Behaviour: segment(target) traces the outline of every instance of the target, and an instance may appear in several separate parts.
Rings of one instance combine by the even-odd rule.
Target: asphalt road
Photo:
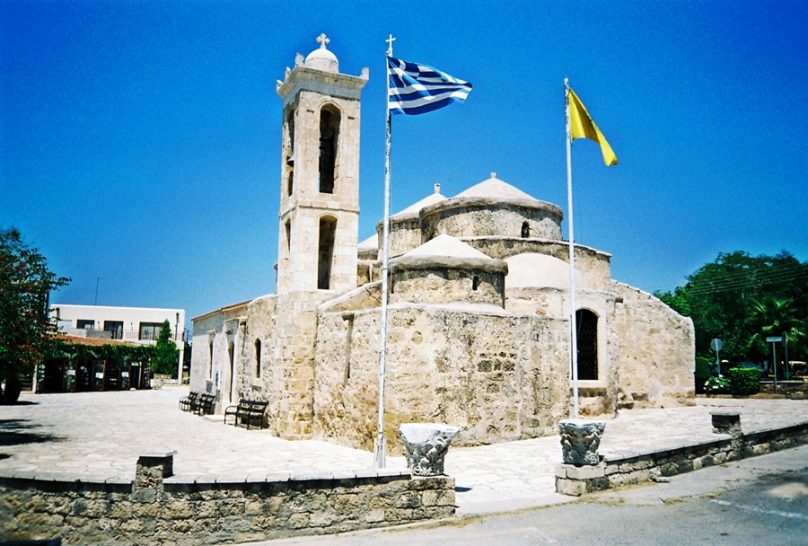
[[[672,545],[706,544],[715,545],[808,545],[808,446],[793,449],[674,477],[670,482],[600,493],[574,503],[516,512],[451,520],[432,524],[320,537],[305,537],[260,543],[273,545],[312,544],[347,545],[417,545],[493,544],[500,546],[529,544]]]

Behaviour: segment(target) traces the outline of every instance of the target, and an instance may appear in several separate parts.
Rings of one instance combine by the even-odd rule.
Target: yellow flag
[[[616,155],[600,130],[580,100],[571,88],[568,88],[569,92],[569,109],[571,136],[571,140],[575,140],[579,138],[586,138],[598,142],[601,148],[604,164],[607,166],[612,166],[618,163]]]

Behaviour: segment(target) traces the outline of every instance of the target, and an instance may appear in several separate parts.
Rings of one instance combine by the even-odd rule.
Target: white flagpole
[[[379,379],[377,437],[375,447],[375,462],[377,468],[385,468],[386,444],[384,436],[384,396],[387,331],[388,281],[390,192],[391,182],[391,152],[392,130],[391,115],[389,107],[389,86],[388,67],[385,65],[385,75],[387,84],[386,109],[386,124],[384,190],[383,248],[382,267],[380,334],[379,369]],[[392,58],[393,52],[392,44],[395,38],[390,34],[387,40],[388,45],[387,56]]]
[[[569,254],[569,281],[570,323],[571,361],[573,389],[573,418],[579,418],[579,404],[577,338],[576,309],[575,296],[575,265],[574,236],[572,178],[571,149],[571,131],[568,78],[564,78],[565,92],[566,138],[567,178],[568,208]]]

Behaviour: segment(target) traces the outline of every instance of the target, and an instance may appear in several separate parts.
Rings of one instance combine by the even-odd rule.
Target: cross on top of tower
[[[331,40],[329,39],[325,33],[321,33],[316,39],[317,43],[321,44],[319,48],[326,49],[327,44],[329,44]]]
[[[393,52],[393,42],[397,39],[391,34],[389,34],[389,38],[384,41],[388,44],[387,56],[392,56]]]

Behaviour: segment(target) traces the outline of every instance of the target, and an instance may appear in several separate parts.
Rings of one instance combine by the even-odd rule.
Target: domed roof
[[[504,261],[492,258],[458,239],[446,234],[441,234],[420,246],[392,260],[390,265],[394,270],[405,269],[427,269],[431,267],[437,267],[458,269],[477,269],[507,273],[507,265]]]
[[[339,62],[336,56],[326,47],[330,40],[323,32],[316,40],[321,46],[309,53],[304,62],[304,66],[322,71],[331,72],[339,72]]]
[[[359,251],[363,251],[378,250],[378,236],[379,235],[375,234],[358,243],[357,248]]]
[[[493,259],[476,249],[454,237],[445,234],[441,234],[420,246],[404,254],[404,256],[442,256],[462,258],[472,258],[484,260],[491,260]]]
[[[421,209],[427,206],[446,200],[446,197],[440,193],[440,184],[436,183],[434,186],[434,192],[391,216],[391,220],[401,219],[412,216],[417,216]]]
[[[508,183],[496,177],[496,173],[492,172],[490,178],[483,181],[467,189],[455,197],[470,197],[483,198],[506,199],[513,199],[534,201],[538,200]]]
[[[569,290],[569,263],[552,256],[536,253],[524,253],[505,258],[509,273],[506,279],[506,289],[523,288],[552,288],[563,290]],[[581,271],[576,268],[575,279],[576,289],[587,289],[591,288],[588,278]]]

